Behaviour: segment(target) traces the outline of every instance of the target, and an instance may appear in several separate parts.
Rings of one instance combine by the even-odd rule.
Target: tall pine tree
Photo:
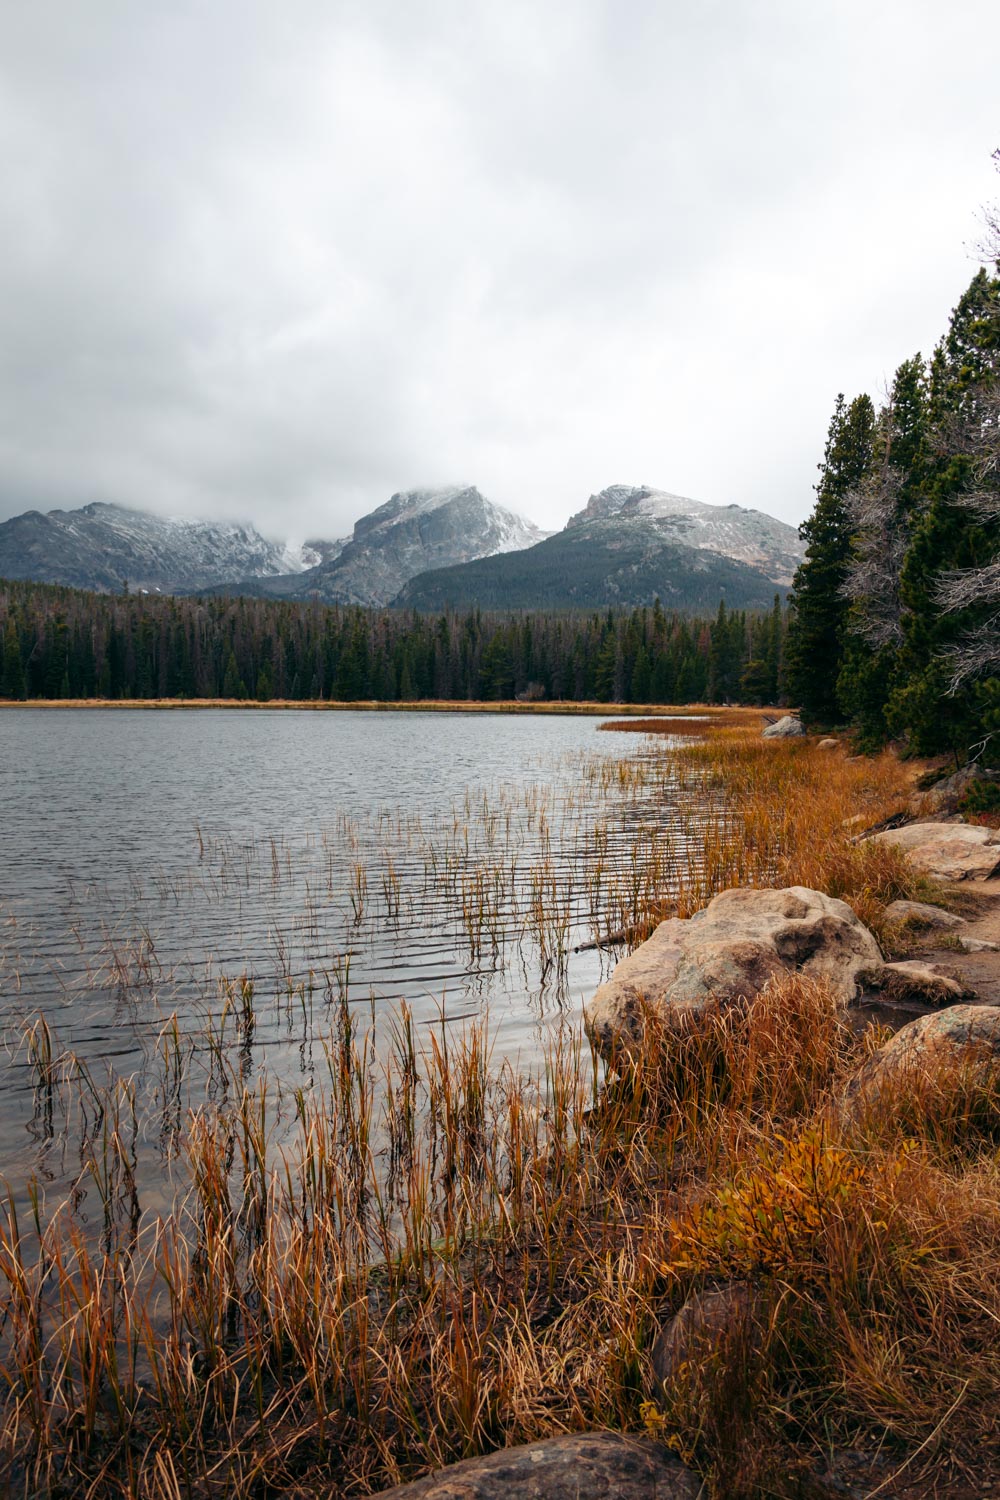
[[[938,346],[932,365],[930,403],[932,453],[926,481],[928,508],[916,528],[901,573],[903,645],[900,656],[900,681],[891,694],[887,715],[892,732],[905,735],[916,753],[951,751],[961,760],[979,733],[982,724],[981,683],[973,676],[957,678],[949,663],[966,639],[986,622],[982,603],[972,599],[967,607],[946,609],[948,585],[956,574],[988,568],[998,554],[1000,519],[984,523],[973,502],[980,481],[976,454],[995,417],[995,390],[1000,377],[1000,278],[980,269],[952,314],[948,333]]]
[[[868,395],[857,396],[848,407],[840,394],[830,424],[813,515],[799,530],[806,545],[806,555],[794,578],[786,658],[786,683],[789,694],[799,707],[804,722],[811,725],[834,724],[842,717],[837,697],[837,681],[842,667],[848,602],[844,592],[851,556],[852,525],[846,497],[859,486],[871,466],[875,425],[875,411]]]

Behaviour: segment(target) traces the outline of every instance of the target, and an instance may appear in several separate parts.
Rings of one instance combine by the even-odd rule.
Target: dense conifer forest
[[[723,602],[712,621],[666,614],[659,604],[631,611],[573,615],[565,613],[444,613],[436,616],[244,598],[191,599],[139,594],[104,595],[33,583],[0,582],[0,696],[8,698],[202,698],[379,701],[507,699],[662,703],[695,701],[769,703],[778,695],[785,623],[779,599],[763,617],[728,611]]]
[[[1000,765],[1000,277],[980,268],[958,303],[929,362],[918,353],[901,364],[879,410],[866,393],[849,402],[838,396],[820,472],[815,510],[801,531],[808,548],[793,585],[783,685],[809,727],[851,725],[863,749],[874,749],[892,739],[917,754],[948,753]],[[989,250],[1000,270],[1000,226],[993,215]]]

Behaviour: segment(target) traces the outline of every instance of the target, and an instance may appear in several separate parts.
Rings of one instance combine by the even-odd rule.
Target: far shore
[[[782,709],[736,708],[705,704],[675,705],[581,702],[562,700],[527,702],[515,700],[484,701],[410,700],[389,702],[372,700],[354,701],[269,699],[265,701],[217,698],[93,699],[0,699],[0,709],[128,709],[157,710],[200,709],[398,712],[504,713],[650,717],[675,715],[714,718],[724,715],[732,722],[732,715],[754,717],[763,713],[783,713]]]

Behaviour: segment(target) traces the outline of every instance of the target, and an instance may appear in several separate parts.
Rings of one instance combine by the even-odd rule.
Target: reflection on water
[[[360,1025],[409,1007],[418,1026],[439,1025],[488,1012],[500,1055],[537,1058],[546,1030],[579,1007],[601,978],[602,953],[574,948],[622,929],[665,892],[698,831],[660,744],[595,734],[595,720],[575,717],[401,713],[7,711],[1,715],[3,835],[0,895],[0,1012],[6,1039],[1,1172],[16,1181],[32,1171],[61,1188],[77,1182],[91,1131],[107,1129],[104,1093],[110,1080],[143,1194],[170,1191],[167,1169],[189,1107],[214,1097],[232,1070],[251,1088],[261,1075],[289,1094],[315,1086],[325,1041],[348,1010]],[[630,756],[657,760],[658,774],[629,775]]]

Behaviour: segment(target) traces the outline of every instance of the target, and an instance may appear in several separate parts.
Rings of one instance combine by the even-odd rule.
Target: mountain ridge
[[[533,546],[546,534],[513,512],[486,499],[475,486],[450,485],[395,492],[385,503],[356,521],[354,531],[337,556],[300,575],[259,582],[258,592],[298,598],[305,592],[326,602],[372,606],[386,606],[412,577],[436,567],[447,567]]]
[[[585,608],[650,603],[654,597],[681,610],[714,608],[723,597],[734,607],[768,608],[776,590],[786,589],[804,552],[795,529],[762,512],[734,505],[716,506],[648,486],[614,484],[592,495],[560,532],[548,533],[486,498],[475,486],[455,484],[399,491],[356,521],[350,536],[330,541],[315,538],[295,546],[265,538],[251,524],[175,519],[97,501],[74,511],[26,512],[0,525],[0,575],[109,591],[129,589],[181,594],[218,592],[377,607]]]

